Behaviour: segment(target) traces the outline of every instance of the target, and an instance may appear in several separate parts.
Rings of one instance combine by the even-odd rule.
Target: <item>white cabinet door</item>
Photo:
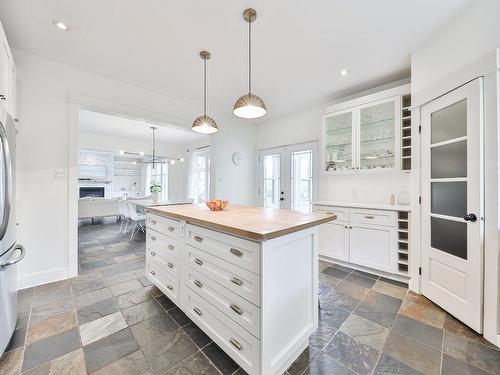
[[[319,254],[331,258],[347,261],[349,260],[348,243],[348,226],[345,224],[334,222],[332,223],[327,223],[320,226],[319,231]]]
[[[322,141],[322,170],[327,172],[343,174],[352,173],[356,162],[355,158],[356,152],[353,147],[355,143],[355,128],[357,120],[357,112],[352,109],[337,112],[323,116]]]
[[[350,262],[377,269],[393,273],[395,272],[395,258],[396,256],[394,228],[388,228],[372,226],[353,225],[350,230],[350,234],[349,238],[350,244]]]

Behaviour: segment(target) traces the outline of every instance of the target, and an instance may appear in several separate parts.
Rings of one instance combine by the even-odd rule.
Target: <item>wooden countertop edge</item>
[[[153,207],[147,208],[147,212],[161,216],[185,221],[190,224],[202,226],[206,228],[212,229],[231,234],[241,237],[257,241],[264,241],[272,239],[306,229],[332,221],[337,219],[337,215],[335,214],[330,215],[322,219],[316,220],[314,222],[304,223],[287,228],[263,234],[229,226],[212,222],[210,221],[194,218],[174,213],[166,213]]]

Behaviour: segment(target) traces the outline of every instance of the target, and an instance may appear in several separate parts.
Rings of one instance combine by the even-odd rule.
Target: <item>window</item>
[[[280,193],[281,189],[280,180],[280,154],[273,154],[264,156],[264,207],[269,208],[280,208]]]
[[[194,151],[191,157],[190,170],[190,175],[188,187],[188,197],[194,200],[194,203],[202,203],[210,199],[210,153],[209,148],[202,148],[204,149]]]
[[[149,190],[149,185],[154,182],[160,184],[162,189],[160,196],[160,200],[164,201],[168,200],[168,163],[154,163],[154,169],[152,164],[149,169],[151,178],[150,179],[151,183],[147,186],[148,194],[151,194]]]

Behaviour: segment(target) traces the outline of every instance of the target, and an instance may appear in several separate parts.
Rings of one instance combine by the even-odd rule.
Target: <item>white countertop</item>
[[[316,201],[312,203],[315,205],[336,206],[340,207],[359,208],[374,209],[385,210],[398,211],[402,211],[411,212],[411,205],[402,205],[394,204],[396,205],[374,203],[352,202],[325,201]]]

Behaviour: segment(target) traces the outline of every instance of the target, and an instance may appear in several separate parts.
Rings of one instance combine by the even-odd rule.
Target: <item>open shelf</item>
[[[401,145],[402,149],[401,156],[402,157],[401,164],[401,171],[411,171],[411,94],[407,94],[402,96],[401,101],[402,112],[401,113],[401,138],[402,140]]]
[[[409,243],[410,213],[403,211],[398,211],[397,214],[397,232],[398,238],[397,242],[398,262],[398,267],[397,272],[402,275],[408,276],[409,264]]]

